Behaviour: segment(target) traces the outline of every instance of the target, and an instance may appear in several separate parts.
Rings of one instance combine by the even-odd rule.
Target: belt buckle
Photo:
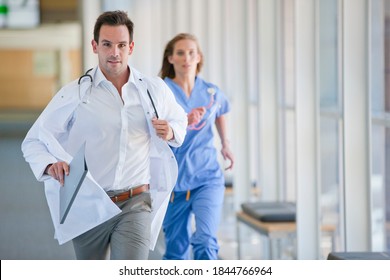
[[[132,187],[129,191],[129,197],[132,198],[133,196],[133,189]]]

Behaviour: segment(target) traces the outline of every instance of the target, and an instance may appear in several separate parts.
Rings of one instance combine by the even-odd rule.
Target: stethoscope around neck
[[[81,100],[81,92],[80,87],[81,89],[81,84],[84,78],[88,78],[90,79],[89,94],[90,95],[92,91],[92,87],[93,79],[92,75],[89,74],[90,70],[91,72],[93,68],[92,68],[88,70],[81,76],[80,77],[78,81],[79,89],[79,97]],[[148,89],[147,88],[147,93],[152,105],[156,118],[159,119],[159,116],[153,100],[150,93]],[[83,103],[86,104],[88,103],[88,99],[86,100],[82,100]],[[140,79],[139,77],[139,81],[142,81],[141,77]]]

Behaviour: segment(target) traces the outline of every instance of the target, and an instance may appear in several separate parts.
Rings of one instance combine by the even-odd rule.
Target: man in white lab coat
[[[186,133],[187,117],[183,109],[177,104],[171,91],[161,79],[146,77],[128,65],[128,58],[134,50],[133,33],[133,23],[123,11],[109,11],[100,15],[96,21],[92,43],[93,50],[98,56],[99,64],[85,75],[65,86],[56,94],[29,131],[22,144],[22,150],[25,158],[37,179],[45,182],[45,191],[55,230],[55,236],[61,245],[72,239],[77,259],[105,259],[109,250],[111,259],[147,259],[149,250],[154,247],[166,209],[170,193],[177,179],[177,163],[168,144],[176,148],[182,144]],[[59,220],[59,191],[70,171],[69,163],[84,142],[85,144],[85,158],[89,170],[63,225]]]

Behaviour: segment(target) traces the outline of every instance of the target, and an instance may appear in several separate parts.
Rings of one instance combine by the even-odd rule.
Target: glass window
[[[386,234],[383,226],[386,224],[386,212],[384,211],[386,208],[386,200],[389,201],[389,192],[387,192],[387,196],[384,194],[386,185],[389,185],[387,173],[389,166],[388,162],[390,154],[388,150],[390,146],[385,144],[389,142],[390,137],[389,129],[381,125],[373,125],[372,130],[372,139],[371,146],[373,162],[372,163],[371,186],[371,190],[372,210],[371,214],[372,236],[372,247],[374,251],[383,251],[386,246],[385,242],[386,238]],[[389,215],[389,210],[386,211]]]
[[[282,76],[283,76],[282,87],[282,102],[284,106],[289,107],[294,107],[295,105],[295,64],[295,42],[294,38],[295,34],[294,19],[294,11],[295,1],[283,1],[282,18],[282,45],[283,43],[282,52],[282,67],[283,71]]]
[[[283,186],[279,196],[281,200],[295,201],[296,199],[295,192],[296,194],[296,147],[295,143],[296,135],[295,104],[295,42],[294,38],[295,32],[294,21],[294,11],[295,1],[282,1],[281,18],[281,40],[282,44],[281,53],[281,69],[280,114],[280,148],[281,162],[280,171],[282,184]]]
[[[319,59],[320,75],[320,104],[321,108],[333,108],[338,106],[340,98],[339,99],[338,82],[338,48],[337,46],[338,42],[337,38],[338,34],[337,29],[338,23],[337,4],[338,0],[321,0],[319,3],[320,14],[319,21],[319,53],[320,61]]]
[[[295,111],[291,110],[284,111],[284,131],[285,135],[284,142],[284,149],[285,149],[283,154],[285,158],[283,162],[285,180],[284,184],[285,186],[282,199],[288,201],[296,201],[296,116]]]
[[[339,33],[338,31],[340,27],[339,20],[338,0],[320,0],[319,5],[319,80],[320,104],[320,136],[319,134],[321,179],[320,190],[320,203],[321,225],[322,229],[326,228],[331,229],[327,231],[321,230],[321,245],[322,257],[326,258],[328,254],[331,250],[342,250],[342,229],[343,229],[341,205],[342,199],[343,182],[342,177],[343,173],[342,162],[342,133],[340,133],[342,126],[342,111],[339,70]]]
[[[372,119],[371,136],[371,220],[372,249],[376,251],[390,250],[390,179],[388,175],[390,170],[390,63],[390,0],[373,0],[370,4],[371,17],[370,26],[370,94]]]
[[[325,259],[331,250],[342,250],[342,231],[343,225],[341,217],[342,217],[341,204],[342,199],[341,192],[343,184],[341,179],[342,169],[340,163],[342,162],[340,158],[340,127],[339,120],[325,117],[321,117],[320,126],[320,160],[321,176],[320,213],[320,219],[321,227],[332,229],[327,231],[321,231],[321,244],[322,258]]]

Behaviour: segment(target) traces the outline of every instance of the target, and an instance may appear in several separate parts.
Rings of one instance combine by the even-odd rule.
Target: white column
[[[91,41],[93,38],[93,31],[96,19],[100,15],[101,11],[101,1],[91,0],[82,0],[84,1],[79,1],[82,26],[82,46],[83,68],[84,72],[90,68],[96,66],[98,61],[96,56],[92,50]]]
[[[368,91],[368,37],[367,33],[368,15],[368,5],[366,0],[344,0],[343,5],[343,76],[344,85],[343,87],[344,103],[344,158],[345,180],[345,238],[347,251],[366,251],[370,250],[370,175],[370,167],[368,151],[370,150],[369,139],[369,111],[370,105]]]
[[[259,32],[258,65],[258,88],[259,86],[258,96],[259,132],[257,141],[259,146],[258,160],[259,164],[258,169],[258,182],[260,187],[263,200],[271,200],[276,201],[278,198],[278,189],[281,187],[278,180],[278,143],[277,139],[278,129],[278,102],[277,79],[277,50],[276,1],[272,0],[262,0],[258,2],[258,17],[259,21],[258,28]]]
[[[318,100],[316,68],[316,1],[308,0],[296,0],[296,13],[295,17],[296,21],[296,34],[295,38],[296,50],[296,123],[297,130],[296,133],[297,156],[296,160],[297,184],[297,259],[318,259],[319,255],[319,218],[318,211],[319,207],[318,186],[318,146],[317,142],[318,128]]]

